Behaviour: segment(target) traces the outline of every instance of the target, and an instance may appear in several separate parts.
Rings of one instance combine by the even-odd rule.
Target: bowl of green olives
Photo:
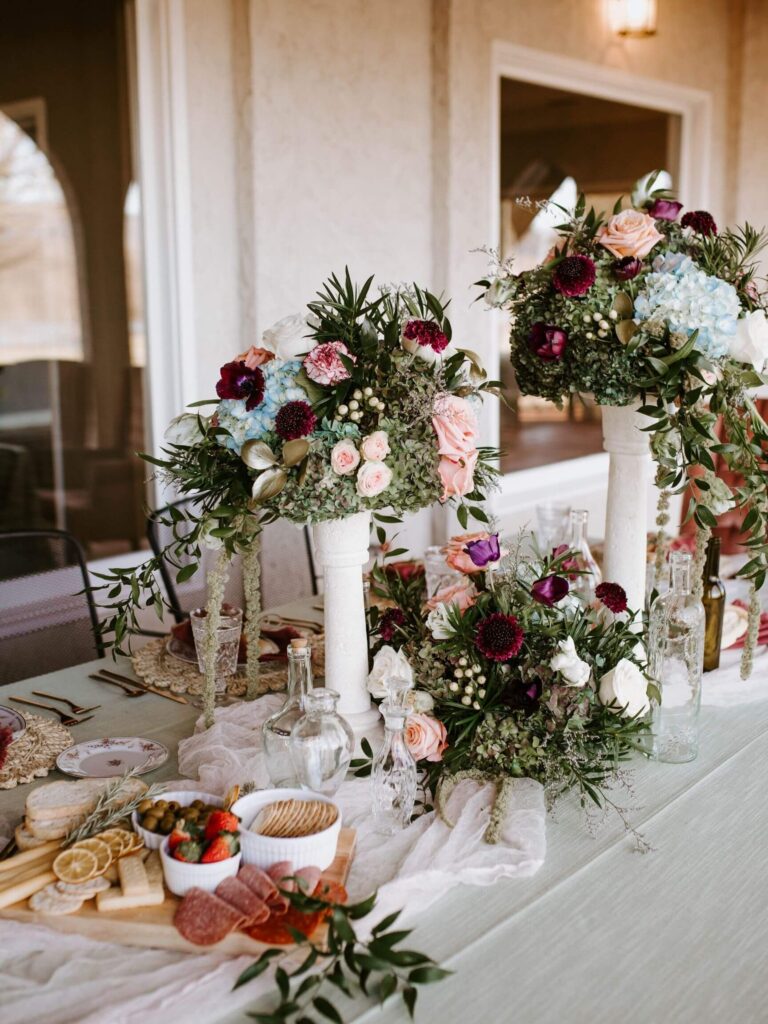
[[[142,838],[146,849],[159,849],[165,839],[174,829],[179,822],[183,821],[204,827],[208,817],[212,811],[223,808],[223,799],[207,792],[189,790],[164,792],[157,800],[148,799],[141,802],[133,813],[131,818],[133,829]]]

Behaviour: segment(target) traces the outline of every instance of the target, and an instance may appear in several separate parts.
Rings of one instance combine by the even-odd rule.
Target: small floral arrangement
[[[768,356],[768,302],[756,279],[757,259],[766,237],[750,226],[721,232],[707,211],[686,211],[666,190],[654,189],[656,173],[634,191],[629,209],[619,200],[611,216],[587,208],[581,196],[574,212],[562,210],[561,238],[540,266],[519,274],[492,254],[491,275],[479,283],[488,305],[508,309],[512,316],[511,355],[521,393],[538,395],[560,404],[572,393],[592,393],[600,404],[621,406],[640,400],[651,425],[651,450],[657,465],[657,484],[662,490],[658,523],[662,537],[669,492],[691,488],[689,511],[699,530],[697,570],[701,570],[707,538],[722,513],[734,507],[744,509],[750,559],[740,572],[759,590],[768,572],[768,476],[765,472],[763,450],[768,441],[768,427],[756,408],[749,389],[768,381],[764,373]],[[734,492],[715,474],[715,454],[745,480]],[[751,670],[752,647],[745,646],[742,675]]]
[[[522,537],[513,552],[505,555],[496,534],[456,536],[448,547],[448,558],[463,576],[466,586],[446,589],[427,602],[418,576],[405,581],[390,569],[374,569],[374,592],[390,604],[384,613],[374,612],[372,625],[379,642],[368,686],[375,697],[385,696],[387,679],[413,676],[420,687],[408,694],[415,728],[406,738],[441,807],[451,784],[466,775],[496,780],[503,794],[505,780],[527,776],[542,782],[551,798],[574,786],[597,805],[613,804],[605,788],[620,771],[622,762],[640,746],[649,729],[650,697],[659,695],[646,676],[634,617],[627,612],[626,594],[618,583],[600,583],[594,604],[586,607],[573,591],[574,570],[573,553],[563,546],[544,558],[522,556]],[[498,800],[487,838],[492,842],[504,814],[503,800]],[[385,640],[384,623],[391,623],[397,611],[397,624]]]

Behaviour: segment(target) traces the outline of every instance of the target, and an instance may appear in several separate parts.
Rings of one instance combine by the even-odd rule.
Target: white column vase
[[[368,644],[366,627],[363,582],[363,568],[368,560],[371,517],[369,512],[360,512],[345,518],[313,524],[315,556],[324,573],[325,665],[325,685],[339,693],[338,711],[348,721],[354,732],[358,751],[362,737],[367,737],[375,749],[383,734],[380,712],[373,704],[367,687],[368,667]]]
[[[637,412],[641,402],[637,401],[625,407],[602,406],[603,447],[610,454],[610,465],[607,502],[605,548],[603,579],[620,584],[625,589],[630,610],[642,612],[645,603],[648,517],[648,492],[650,465],[649,435],[639,429],[649,424],[649,419]]]

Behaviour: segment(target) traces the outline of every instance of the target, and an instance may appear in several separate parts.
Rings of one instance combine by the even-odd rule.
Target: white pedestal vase
[[[649,425],[649,419],[637,413],[641,402],[637,401],[631,405],[622,407],[602,406],[603,446],[610,456],[603,580],[620,584],[625,589],[630,610],[642,612],[645,604],[648,518],[648,489],[651,462],[648,435],[639,428]]]
[[[382,716],[373,704],[367,687],[368,667],[368,650],[363,583],[363,568],[368,560],[371,517],[369,512],[361,512],[342,519],[313,524],[315,556],[324,573],[325,665],[325,685],[339,693],[338,711],[349,723],[355,734],[357,754],[363,737],[367,738],[375,750],[383,736]]]

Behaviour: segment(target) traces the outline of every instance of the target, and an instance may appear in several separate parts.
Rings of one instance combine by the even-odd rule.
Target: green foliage
[[[348,905],[331,902],[300,891],[284,893],[293,908],[303,913],[327,912],[327,933],[322,943],[315,943],[297,930],[292,932],[297,946],[307,954],[298,967],[289,974],[279,964],[274,972],[279,1002],[269,1011],[248,1013],[249,1017],[261,1024],[301,1024],[312,1019],[307,1015],[313,1011],[322,1019],[342,1024],[344,1018],[327,995],[339,993],[351,999],[359,992],[377,999],[382,1004],[399,992],[409,1015],[413,1018],[418,986],[440,981],[452,973],[440,967],[425,954],[400,946],[411,934],[411,930],[392,930],[401,912],[392,913],[374,926],[368,941],[358,940],[353,923],[368,915],[375,905],[376,894],[356,904]],[[233,987],[238,988],[262,974],[287,953],[284,949],[272,948],[264,951],[259,958],[242,972]]]

